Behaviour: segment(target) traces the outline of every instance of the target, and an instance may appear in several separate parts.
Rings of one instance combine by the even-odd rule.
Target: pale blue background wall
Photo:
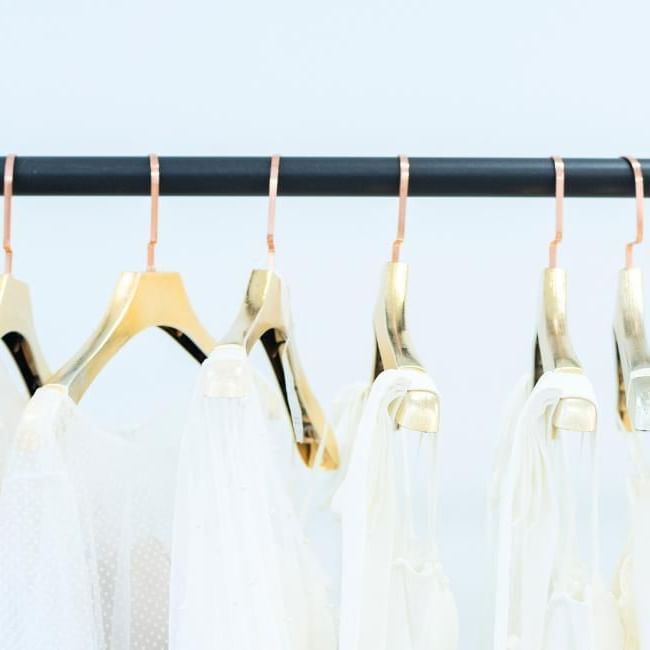
[[[650,155],[644,56],[650,8],[639,0],[616,2],[348,2],[126,2],[0,0],[0,40],[3,60],[0,111],[0,150],[28,154],[282,154],[434,155],[581,156]],[[528,370],[541,271],[554,224],[552,200],[419,199],[410,201],[403,259],[411,263],[410,322],[418,349],[443,394],[441,536],[443,558],[461,607],[462,650],[481,648],[474,622],[481,612],[482,538],[485,492],[500,410],[513,383]],[[329,404],[343,384],[368,376],[371,358],[371,316],[382,262],[387,259],[395,224],[395,199],[281,199],[278,204],[277,265],[291,285],[300,348],[317,393]],[[31,284],[43,345],[53,367],[60,364],[78,347],[100,317],[119,270],[143,268],[149,206],[146,199],[15,199],[15,273]],[[560,249],[560,263],[569,270],[571,327],[575,345],[600,395],[604,458],[602,473],[604,547],[608,577],[625,538],[624,449],[614,423],[614,369],[610,326],[617,275],[634,222],[632,200],[570,200],[566,207],[566,244]],[[264,199],[162,199],[159,267],[182,271],[199,314],[216,332],[224,331],[240,301],[249,269],[264,260]],[[100,378],[84,404],[100,418],[138,420],[194,379],[195,369],[164,337],[153,334],[137,341]],[[637,263],[650,274],[650,252],[641,246]]]

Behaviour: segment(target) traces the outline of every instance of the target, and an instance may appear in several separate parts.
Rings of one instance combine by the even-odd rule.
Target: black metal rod
[[[554,195],[554,167],[550,158],[416,158],[410,158],[411,168],[409,192],[410,196],[487,197],[541,197]],[[149,157],[18,157],[15,163],[14,190],[15,195],[52,196],[143,196],[150,192]],[[397,196],[400,165],[396,157],[285,157],[280,160],[279,194],[286,196]],[[171,196],[262,196],[267,194],[270,157],[160,157],[161,194]],[[609,159],[566,159],[566,195],[572,197],[631,197],[634,193],[633,174],[625,159]],[[646,176],[646,196],[650,195],[650,159],[641,160]],[[4,158],[0,156],[0,171],[4,166]]]

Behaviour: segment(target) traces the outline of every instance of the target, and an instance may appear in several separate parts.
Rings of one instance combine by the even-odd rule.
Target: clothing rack
[[[536,197],[553,196],[555,191],[554,165],[550,158],[436,158],[414,157],[410,159],[409,195],[416,197]],[[148,157],[16,157],[13,188],[14,195],[51,196],[144,196],[150,193],[150,169]],[[399,181],[399,157],[283,157],[280,164],[279,195],[290,196],[355,197],[397,196]],[[262,196],[268,193],[270,157],[160,157],[160,194],[170,196]],[[566,162],[566,195],[570,197],[634,197],[634,179],[629,165],[624,159],[568,158]],[[650,159],[642,159],[641,163],[650,175]],[[650,195],[650,182],[645,182],[646,196]],[[0,157],[0,169],[4,169],[4,157]]]

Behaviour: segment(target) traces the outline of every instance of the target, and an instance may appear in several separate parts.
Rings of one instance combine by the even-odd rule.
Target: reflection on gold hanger
[[[50,375],[42,354],[35,330],[30,294],[28,286],[15,278],[12,274],[13,251],[11,245],[11,216],[15,155],[11,154],[5,158],[3,193],[4,191],[4,212],[3,247],[5,254],[5,271],[0,276],[0,336],[7,347],[20,372],[22,378],[30,394],[34,393]]]
[[[196,360],[201,363],[215,346],[215,341],[200,322],[192,307],[180,274],[155,271],[155,248],[158,230],[158,208],[160,175],[158,159],[153,153],[150,157],[151,171],[151,234],[147,250],[147,272],[128,272],[121,274],[106,313],[95,332],[79,352],[56,373],[48,383],[65,386],[72,400],[79,401],[98,374],[126,343],[144,330],[156,327],[166,332]]]
[[[573,348],[568,332],[567,313],[567,283],[566,272],[562,269],[557,268],[557,248],[563,236],[564,163],[560,157],[554,157],[556,180],[556,235],[549,248],[549,268],[544,269],[541,304],[534,349],[534,383],[538,381],[544,372],[555,370],[572,373],[584,373]],[[553,416],[553,426],[555,430],[565,430],[583,432],[592,432],[596,430],[597,420],[596,406],[593,402],[580,398],[561,398]]]
[[[406,264],[399,262],[400,249],[404,240],[406,208],[408,194],[409,162],[407,156],[400,156],[400,177],[398,223],[397,236],[393,244],[392,259],[384,268],[382,284],[374,315],[375,361],[373,374],[375,378],[385,369],[409,368],[426,372],[414,353],[406,322],[406,302],[408,278],[408,268]],[[439,431],[440,404],[438,394],[432,391],[420,390],[410,390],[392,407],[396,424],[417,431],[433,433]]]
[[[287,288],[278,274],[272,269],[275,251],[274,228],[279,166],[279,156],[273,156],[271,164],[267,241],[269,269],[256,269],[252,271],[243,302],[238,315],[226,336],[220,341],[220,345],[236,344],[243,346],[248,353],[257,342],[261,341],[269,359],[291,421],[297,447],[305,463],[312,468],[319,460],[319,450],[323,444],[321,467],[334,470],[339,465],[339,455],[335,435],[310,387],[298,357],[290,312]]]
[[[626,157],[634,173],[636,204],[636,235],[635,240],[626,245],[626,264],[624,269],[620,271],[614,325],[615,348],[616,352],[618,398],[617,403],[620,421],[625,431],[650,431],[650,355],[647,344],[644,319],[643,281],[640,269],[633,266],[633,247],[643,241],[644,221],[644,185],[642,168],[638,160],[632,157]]]

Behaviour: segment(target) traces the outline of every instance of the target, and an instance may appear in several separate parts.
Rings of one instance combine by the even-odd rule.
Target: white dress
[[[15,431],[24,408],[28,400],[26,393],[21,393],[18,388],[14,385],[4,365],[0,364],[0,492],[1,489],[7,457],[13,442]]]
[[[553,439],[551,421],[560,397],[579,397],[594,401],[592,386],[584,376],[555,371],[545,373],[531,390],[530,379],[523,380],[513,394],[500,441],[489,506],[494,564],[494,602],[492,647],[497,650],[622,650],[622,631],[614,597],[604,588],[599,572],[597,525],[597,475],[595,470],[596,436],[592,438],[591,498],[592,506],[592,570],[586,571],[578,548],[575,519],[574,495],[571,486],[573,468],[567,467],[566,438],[582,434],[560,431]]]
[[[650,650],[650,467],[645,458],[641,437],[646,437],[646,432],[626,432],[632,466],[632,471],[628,481],[628,491],[630,526],[628,546],[619,565],[615,582],[615,590],[621,611],[625,635],[624,650]]]
[[[260,406],[260,398],[245,351],[239,346],[229,345],[216,348],[203,365],[188,425],[181,443],[173,541],[170,613],[170,648],[177,650],[336,650],[336,637],[332,609],[328,599],[325,580],[304,532],[271,448],[270,428]],[[284,435],[291,436],[288,420]]]
[[[47,386],[38,390],[25,409],[8,458],[4,483],[0,496],[0,645],[3,650],[165,650],[168,646],[168,611],[169,557],[178,430],[161,426],[120,435],[108,433],[90,425],[62,387]]]
[[[339,650],[455,650],[457,643],[457,616],[455,603],[439,560],[435,537],[436,479],[436,435],[396,429],[388,407],[410,389],[433,389],[431,381],[423,372],[410,370],[387,370],[380,374],[367,394],[361,391],[353,393],[349,409],[337,419],[344,445],[350,447],[350,456],[341,485],[334,498],[333,507],[340,513],[342,533],[342,564]]]

